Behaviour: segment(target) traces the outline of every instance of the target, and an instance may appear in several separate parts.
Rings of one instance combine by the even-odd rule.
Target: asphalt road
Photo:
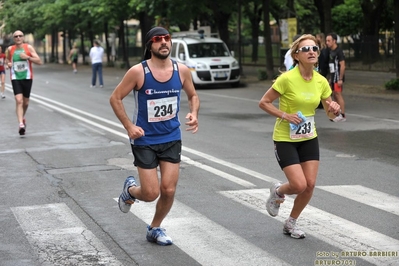
[[[196,135],[184,131],[181,173],[175,203],[163,225],[174,241],[174,246],[163,247],[147,242],[145,238],[146,224],[150,222],[155,204],[141,202],[133,206],[129,214],[119,212],[116,201],[127,175],[136,175],[126,134],[114,115],[108,102],[111,92],[122,78],[124,71],[104,68],[105,88],[90,88],[90,69],[82,66],[77,74],[73,74],[69,66],[45,65],[36,68],[31,101],[27,117],[27,135],[20,138],[14,109],[15,105],[8,80],[6,99],[0,101],[1,124],[0,159],[0,265],[14,266],[25,265],[292,265],[322,265],[329,262],[344,265],[398,265],[399,247],[399,134],[398,101],[395,95],[381,97],[348,93],[346,100],[348,121],[344,123],[331,123],[322,111],[317,111],[316,118],[321,150],[321,159],[318,181],[314,197],[297,223],[307,234],[306,239],[296,240],[282,234],[282,224],[288,215],[293,198],[289,197],[282,206],[279,217],[271,218],[265,210],[264,205],[272,183],[286,180],[274,157],[272,138],[274,119],[259,109],[258,101],[270,85],[270,81],[258,82],[248,75],[240,88],[211,88],[198,90],[201,101],[200,130]],[[356,83],[353,75],[352,84],[371,84],[392,74],[362,72]],[[187,100],[182,95],[181,122],[188,111]],[[131,98],[126,100],[127,111],[131,113],[133,102]],[[254,73],[254,67],[246,71]]]

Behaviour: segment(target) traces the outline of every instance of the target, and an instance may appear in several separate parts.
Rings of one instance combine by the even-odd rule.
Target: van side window
[[[176,55],[176,50],[177,44],[176,43],[172,43],[171,57],[174,57],[175,59]]]
[[[183,58],[181,58],[181,57],[182,53],[185,59],[185,51],[184,46],[183,44],[179,44],[178,49],[178,58],[182,60],[183,60]]]

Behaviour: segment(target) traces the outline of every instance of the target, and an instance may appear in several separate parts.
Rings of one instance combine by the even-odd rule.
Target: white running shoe
[[[270,194],[268,199],[266,203],[266,209],[271,216],[274,217],[278,215],[280,204],[284,202],[285,198],[286,197],[281,197],[278,195],[277,195],[276,191],[281,185],[281,183],[277,183],[272,187],[270,189]]]
[[[296,220],[290,220],[290,218],[288,218],[285,222],[283,229],[283,233],[287,235],[289,235],[293,238],[298,239],[305,238],[306,236],[306,234],[296,226]]]
[[[134,204],[134,202],[138,202],[134,197],[130,195],[129,190],[130,187],[133,186],[137,186],[135,179],[133,176],[128,176],[124,183],[123,190],[118,200],[118,205],[120,210],[124,213],[128,213],[130,210],[132,204]]]
[[[6,97],[2,92],[1,97],[2,99],[6,98]]]
[[[345,122],[346,120],[346,118],[341,115],[343,114],[340,114],[340,115],[330,121],[337,122]]]
[[[163,246],[170,245],[173,243],[171,238],[170,237],[166,235],[165,230],[164,228],[156,227],[151,228],[148,224],[147,228],[147,232],[146,237],[149,242],[153,242]]]

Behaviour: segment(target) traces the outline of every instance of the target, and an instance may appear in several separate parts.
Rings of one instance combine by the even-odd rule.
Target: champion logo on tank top
[[[146,89],[145,92],[145,94],[149,95],[162,94],[167,94],[167,95],[171,94],[175,94],[179,93],[179,90],[175,90],[175,89],[168,90],[158,91],[154,89]]]

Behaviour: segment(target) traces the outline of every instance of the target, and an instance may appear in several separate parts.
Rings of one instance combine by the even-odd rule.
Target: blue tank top
[[[160,82],[155,79],[146,61],[142,61],[142,65],[144,70],[144,82],[142,88],[138,90],[134,90],[134,95],[135,105],[132,122],[136,125],[141,127],[145,131],[145,136],[129,141],[135,145],[152,145],[165,143],[181,139],[180,122],[178,116],[180,105],[180,97],[182,86],[177,63],[172,59],[173,69],[173,73],[170,79],[165,82]]]

